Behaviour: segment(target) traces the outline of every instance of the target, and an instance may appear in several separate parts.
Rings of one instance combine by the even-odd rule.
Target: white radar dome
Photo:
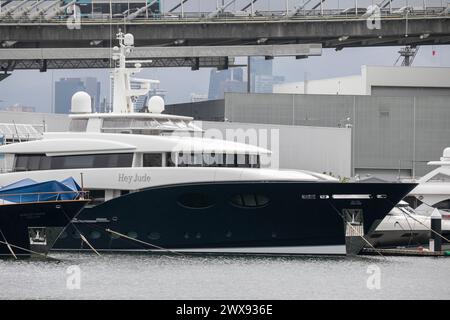
[[[149,99],[148,106],[148,111],[151,113],[161,113],[164,111],[165,107],[165,103],[162,97],[158,96],[153,96]]]
[[[91,98],[89,94],[83,91],[78,91],[72,96],[71,101],[71,113],[91,113],[92,111],[91,102]]]
[[[124,35],[124,44],[127,46],[134,46],[134,36],[130,33],[128,33]]]
[[[445,161],[449,161],[450,159],[450,148],[448,147],[444,149],[443,154],[443,158],[445,158],[441,160]]]

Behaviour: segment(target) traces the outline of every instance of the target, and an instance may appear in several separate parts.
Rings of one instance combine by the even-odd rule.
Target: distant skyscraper
[[[251,69],[251,92],[260,93],[273,93],[273,87],[275,84],[284,83],[284,77],[280,76],[273,76],[273,59],[266,60],[265,57],[251,57],[250,67]]]
[[[1,110],[5,111],[14,112],[36,112],[35,107],[29,106],[25,106],[17,104],[14,105],[1,108]]]
[[[78,91],[84,91],[88,93],[91,97],[92,103],[92,107],[93,111],[99,111],[100,105],[100,93],[101,85],[97,78],[93,77],[86,77],[84,78],[62,78],[58,81],[55,82],[55,113],[63,113],[65,114],[70,113],[71,101],[72,95]]]
[[[210,75],[210,80],[208,98],[210,100],[219,99],[223,99],[224,95],[224,92],[246,92],[246,82],[243,81],[243,68],[233,68],[225,70],[218,70],[212,69]]]
[[[151,97],[155,96],[159,96],[166,100],[167,91],[159,88],[159,84],[155,83],[151,83],[150,89],[147,94],[137,97],[133,104],[134,111],[137,112],[142,112],[148,106],[148,102]],[[140,89],[141,87],[140,83],[132,80],[131,83],[131,88],[134,89]]]

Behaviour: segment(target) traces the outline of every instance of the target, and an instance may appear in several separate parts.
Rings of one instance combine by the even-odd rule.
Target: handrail
[[[89,199],[89,191],[59,191],[55,192],[42,192],[22,193],[4,194],[0,194],[0,205],[18,204],[25,203],[40,202],[61,201],[65,201],[62,198],[63,195],[68,195],[73,194],[74,198],[68,200],[76,200]],[[14,201],[10,201],[7,199],[12,197],[18,197],[18,202],[16,198]],[[35,197],[31,201],[29,197]]]
[[[233,21],[250,21],[252,20],[259,21],[295,20],[323,18],[322,19],[339,17],[348,19],[363,18],[364,11],[360,12],[346,12],[341,9],[306,9],[299,12],[292,16],[286,15],[286,10],[268,11],[262,10],[253,15],[242,15],[230,13],[226,13],[222,16],[208,17],[209,12],[186,12],[182,15],[173,13],[171,14],[157,14],[147,17],[137,17],[128,21],[124,21],[124,17],[111,17],[108,13],[103,16],[96,16],[82,15],[81,20],[82,23],[90,23],[113,22],[132,24],[138,22],[148,22],[152,21],[167,22],[178,22]],[[70,16],[66,14],[62,14],[49,19],[38,19],[30,20],[26,18],[14,19],[7,16],[0,18],[0,22],[9,22],[29,24],[62,23],[66,24],[66,19]],[[428,7],[419,9],[415,9],[408,14],[409,17],[414,17],[434,16],[441,17],[446,14],[447,7]],[[405,17],[401,13],[394,12],[400,8],[395,8],[389,9],[383,8],[379,11],[382,17]]]

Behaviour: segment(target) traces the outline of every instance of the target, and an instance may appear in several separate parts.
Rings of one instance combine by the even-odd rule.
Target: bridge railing
[[[128,20],[127,16],[117,15],[117,14],[112,17],[108,14],[83,14],[81,17],[81,23],[105,23],[109,22],[122,23],[127,23],[152,21],[163,22],[186,22],[219,21],[244,21],[248,20],[255,21],[294,20],[333,19],[339,18],[352,19],[361,19],[366,11],[365,7],[357,10],[327,9],[314,9],[300,10],[294,15],[283,10],[275,11],[255,11],[253,15],[250,13],[234,12],[224,12],[213,15],[209,12],[191,12],[177,13],[151,14],[147,17],[138,17]],[[54,17],[48,20],[43,17],[31,20],[24,16],[18,19],[14,19],[9,15],[0,18],[0,23],[34,23],[38,24],[53,23],[66,23],[71,16],[67,14],[63,14]],[[411,9],[408,13],[408,17],[446,16],[450,16],[450,11],[448,7],[428,7],[424,9]],[[406,13],[398,12],[399,8],[383,8],[381,11],[381,17],[404,17]]]

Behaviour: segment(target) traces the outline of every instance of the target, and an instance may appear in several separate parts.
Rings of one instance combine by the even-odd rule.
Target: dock
[[[378,255],[382,254],[384,256],[411,256],[434,257],[440,257],[444,256],[446,257],[450,257],[450,250],[442,251],[434,251],[422,250],[415,248],[404,248],[382,249],[364,248],[360,254],[363,255]]]

